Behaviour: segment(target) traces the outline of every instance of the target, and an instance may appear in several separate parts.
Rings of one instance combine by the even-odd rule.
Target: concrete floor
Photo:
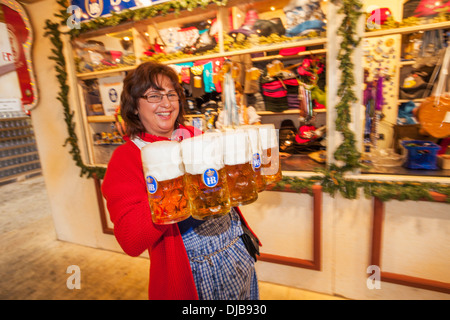
[[[147,300],[147,293],[149,261],[145,258],[132,258],[124,254],[82,246],[57,240],[52,219],[43,177],[40,176],[0,186],[0,300]],[[260,282],[260,299],[265,300],[296,300],[300,299],[313,300],[336,299],[340,298],[264,282]],[[69,265],[79,265],[81,272],[81,289],[68,289],[67,282],[72,273],[66,273]]]

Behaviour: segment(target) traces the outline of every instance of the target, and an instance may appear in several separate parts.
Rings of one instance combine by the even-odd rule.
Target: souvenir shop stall
[[[42,93],[42,103],[34,111],[38,141],[42,146],[43,169],[52,203],[56,232],[60,239],[105,249],[121,251],[113,236],[113,228],[101,192],[102,179],[112,152],[123,143],[124,125],[119,106],[123,78],[141,62],[158,61],[169,65],[176,70],[188,101],[185,111],[189,124],[207,133],[269,126],[277,130],[272,155],[281,168],[281,175],[265,183],[252,202],[239,206],[262,243],[256,269],[260,280],[356,299],[448,299],[450,293],[449,254],[450,149],[449,62],[450,3],[443,1],[306,0],[152,1],[72,1],[70,8],[62,1],[43,0],[26,6],[44,44],[36,44],[37,77],[41,87],[51,85],[52,91]],[[61,189],[62,185],[71,185],[71,191]]]
[[[9,183],[15,180],[40,174],[40,163],[33,130],[30,118],[30,110],[34,108],[38,101],[38,95],[33,67],[31,61],[31,48],[26,44],[31,42],[33,38],[32,29],[25,13],[16,12],[16,7],[11,8],[1,3],[0,10],[0,46],[1,50],[0,69],[0,185]]]

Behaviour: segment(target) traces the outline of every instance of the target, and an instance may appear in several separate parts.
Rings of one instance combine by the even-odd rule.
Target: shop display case
[[[435,125],[443,130],[441,135],[431,134],[423,129],[432,118],[419,120],[418,113],[422,104],[428,97],[448,94],[448,65],[443,64],[445,52],[449,42],[450,22],[445,18],[448,14],[443,11],[439,14],[435,12],[424,15],[417,13],[413,16],[403,16],[402,23],[396,22],[390,12],[380,23],[377,30],[366,29],[362,46],[365,89],[363,95],[365,125],[363,134],[365,163],[370,166],[362,172],[388,174],[450,177],[450,172],[442,166],[438,167],[436,158],[431,165],[423,166],[429,170],[410,170],[408,152],[401,144],[406,140],[419,140],[432,145],[440,143],[440,153],[446,153],[446,141],[450,135],[450,125],[445,118],[445,109],[450,111],[449,106],[436,107],[434,113],[439,119],[439,124],[437,118]],[[439,80],[438,74],[446,89],[436,92]],[[396,29],[387,27],[389,23],[396,25]],[[403,10],[401,14],[409,14]]]
[[[187,96],[189,107],[186,111],[188,123],[206,131],[213,128],[222,106],[222,96],[220,80],[220,73],[225,61],[232,61],[234,81],[242,86],[245,94],[244,105],[254,107],[262,123],[274,123],[276,127],[281,129],[282,125],[291,124],[288,144],[290,150],[300,150],[297,161],[308,162],[308,168],[324,165],[324,157],[317,157],[318,163],[306,154],[310,151],[324,151],[326,101],[325,96],[326,66],[326,1],[312,1],[313,6],[305,17],[301,8],[292,6],[292,1],[284,0],[275,4],[271,1],[228,1],[225,7],[210,2],[206,7],[155,16],[149,19],[80,34],[71,40],[71,52],[79,102],[86,135],[88,163],[92,165],[106,165],[113,151],[121,142],[120,116],[118,110],[121,88],[120,84],[127,72],[143,62],[154,60],[171,65],[178,71]],[[279,97],[274,98],[268,93],[271,85],[276,85],[281,89]],[[299,106],[300,89],[309,100],[302,110]],[[300,170],[306,166],[294,164],[291,157],[291,165]],[[197,85],[197,78],[201,78],[201,85]],[[297,131],[302,125],[306,130]]]
[[[4,112],[0,112],[0,183],[15,179],[20,176],[29,176],[41,173],[41,167],[31,122],[28,115]]]
[[[331,115],[327,115],[327,53],[329,46],[326,32],[327,26],[328,1],[308,1],[307,5],[288,0],[276,2],[263,0],[259,1],[227,1],[225,6],[211,2],[205,6],[177,12],[167,12],[143,19],[81,33],[71,40],[74,72],[86,137],[87,164],[105,166],[115,148],[121,143],[120,115],[118,111],[121,83],[126,73],[143,62],[154,60],[169,64],[178,70],[181,81],[186,89],[189,107],[186,111],[189,123],[205,131],[212,128],[221,107],[220,72],[225,60],[233,62],[234,81],[242,85],[245,95],[245,105],[254,107],[262,123],[273,123],[280,131],[280,149],[290,157],[282,161],[283,169],[289,171],[313,171],[326,166],[326,160],[332,159],[334,150],[327,150],[328,135],[337,140],[336,133],[327,131]],[[357,148],[362,154],[361,162],[370,166],[363,173],[378,173],[449,176],[446,170],[432,172],[414,171],[380,161],[380,154],[391,154],[401,164],[403,153],[400,142],[403,137],[404,124],[420,126],[419,123],[402,123],[415,120],[401,118],[405,103],[411,101],[405,96],[403,83],[416,62],[411,59],[411,44],[420,43],[422,35],[438,29],[444,36],[449,28],[450,23],[442,18],[407,20],[402,24],[394,22],[402,19],[402,8],[397,4],[390,9],[401,12],[394,18],[390,12],[388,17],[367,14],[366,30],[362,35],[362,61],[356,63],[356,67],[366,71],[363,81],[366,87],[360,95],[362,110],[358,110],[356,122],[361,129],[357,134]],[[369,91],[376,93],[377,87],[382,100],[376,110],[367,108],[368,103],[374,105],[374,98],[367,100]],[[298,99],[302,91],[309,102],[304,109]],[[412,99],[416,105],[424,99],[420,97]],[[370,1],[365,1],[366,8],[375,5]],[[434,144],[438,139],[430,137]]]
[[[213,75],[220,72],[223,62],[229,59],[238,72],[235,81],[243,84],[247,105],[253,105],[263,123],[274,123],[279,130],[280,151],[291,155],[282,159],[283,181],[269,187],[256,203],[245,207],[246,218],[265,239],[265,248],[259,260],[271,264],[262,264],[263,278],[277,283],[280,272],[290,274],[290,285],[301,279],[313,279],[319,286],[304,284],[307,289],[334,291],[330,283],[340,288],[336,292],[352,296],[356,287],[363,297],[404,297],[402,290],[385,290],[382,295],[365,291],[368,262],[382,269],[382,281],[418,288],[448,293],[448,279],[443,271],[448,265],[445,253],[429,250],[438,241],[446,241],[446,235],[442,228],[447,212],[449,172],[447,157],[435,153],[435,147],[448,137],[431,137],[423,132],[420,121],[414,122],[410,114],[403,114],[401,105],[411,100],[401,95],[405,80],[416,62],[407,46],[416,43],[425,31],[441,30],[445,35],[450,27],[449,18],[442,21],[439,17],[403,20],[403,3],[399,1],[387,2],[393,15],[385,21],[369,8],[375,6],[379,9],[380,1],[368,0],[362,1],[367,18],[362,17],[350,36],[356,40],[345,48],[340,30],[343,4],[329,1],[306,1],[310,4],[321,4],[315,17],[327,25],[316,24],[319,29],[287,37],[292,14],[288,17],[285,10],[293,1],[232,1],[223,6],[210,1],[207,6],[154,15],[140,19],[141,12],[131,15],[122,23],[76,32],[73,40],[66,36],[69,81],[82,134],[83,161],[89,166],[105,168],[112,153],[121,143],[121,129],[116,97],[120,95],[120,81],[131,70],[144,61],[155,60],[172,65],[180,71],[180,78],[191,79],[190,67],[201,67],[210,62]],[[191,94],[186,114],[191,124],[206,130],[221,103],[221,93],[207,92],[205,101]],[[432,142],[418,153],[432,151],[439,167],[429,166],[419,169],[405,167],[408,155],[403,151],[405,138],[415,141],[424,140]],[[120,51],[120,57],[128,56],[130,60],[111,63],[112,53],[105,53],[106,59],[83,57],[75,43],[91,43],[103,42],[104,51]],[[114,234],[101,193],[101,176],[94,176],[104,233]],[[274,18],[272,36],[261,35],[251,24],[256,17],[252,10],[257,12],[257,20],[270,21]],[[301,90],[310,90],[311,100],[302,109],[296,100],[290,108],[290,102]],[[284,89],[280,104],[264,96],[264,91],[280,89]],[[344,110],[336,106],[344,100],[339,89],[355,95]],[[116,40],[109,42],[105,37],[127,39],[133,46],[126,49]],[[440,270],[419,272],[413,269],[422,263]],[[336,156],[336,152],[343,144],[352,153]],[[383,100],[375,108],[376,88]],[[356,9],[352,7],[347,17],[356,19]],[[284,25],[284,36],[277,28],[278,20]],[[426,96],[411,99],[414,104],[421,103]],[[430,219],[429,212],[438,212],[437,219]],[[259,96],[252,91],[253,85],[256,80]],[[347,51],[349,60],[342,59],[342,51]],[[297,80],[298,86],[290,87],[292,78]],[[436,254],[436,260],[423,259],[422,254],[428,258]],[[395,264],[402,259],[404,268]],[[283,265],[276,270],[272,263]],[[101,63],[91,67],[93,60]],[[442,121],[446,129],[450,123]],[[295,12],[300,18],[305,13]],[[382,24],[374,27],[373,21]]]

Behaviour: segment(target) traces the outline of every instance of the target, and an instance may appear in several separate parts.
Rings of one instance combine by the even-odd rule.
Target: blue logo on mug
[[[255,169],[259,169],[261,166],[261,157],[259,153],[255,153],[254,155],[253,153],[253,168]]]
[[[206,169],[202,176],[204,184],[209,187],[213,187],[217,185],[218,181],[218,174],[216,170],[212,168]]]
[[[146,179],[147,187],[148,191],[150,194],[154,194],[157,190],[158,186],[157,184],[157,180],[151,176],[147,176]]]

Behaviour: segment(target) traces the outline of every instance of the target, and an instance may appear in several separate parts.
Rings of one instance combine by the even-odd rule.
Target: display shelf
[[[161,61],[161,63],[168,64],[176,64],[189,62],[193,62],[199,60],[203,60],[221,58],[227,58],[232,56],[250,54],[264,52],[278,51],[285,48],[302,47],[308,47],[326,44],[327,40],[326,38],[315,38],[306,40],[282,43],[271,45],[253,47],[248,49],[229,51],[211,54],[199,55],[184,58]],[[83,73],[78,73],[77,76],[80,80],[92,79],[110,76],[115,73],[126,72],[135,69],[137,65],[118,68],[113,68],[106,70]],[[286,56],[283,58],[289,58],[311,54],[321,54],[326,53],[326,49],[319,49],[315,50],[309,50],[294,56]],[[273,56],[267,57],[254,58],[253,61],[266,61],[275,59],[279,59],[277,54]]]
[[[15,179],[17,177],[30,175],[40,173],[40,163],[33,131],[29,117],[25,116],[21,116],[17,117],[6,117],[0,118],[0,183]]]
[[[132,70],[136,68],[136,65],[132,65],[134,66],[130,66],[118,68],[113,68],[106,70],[89,72],[87,73],[81,73],[77,74],[78,79],[82,80],[93,79],[110,76],[116,73],[126,72]]]
[[[87,119],[88,123],[98,123],[113,122],[115,121],[115,117],[113,116],[108,116],[101,115],[97,116],[88,116]]]
[[[425,101],[425,99],[423,98],[419,98],[421,99],[412,99],[414,100],[408,99],[398,99],[398,104],[405,103],[411,101],[419,103]]]
[[[286,15],[283,8],[291,4],[291,0],[281,0],[276,2],[265,0],[251,1],[231,0],[224,6],[211,3],[204,7],[190,10],[182,10],[178,13],[173,12],[115,26],[85,32],[72,39],[66,38],[73,75],[73,86],[78,88],[78,102],[81,112],[86,143],[85,150],[86,163],[90,165],[104,164],[113,146],[104,147],[95,145],[96,135],[116,130],[112,127],[116,120],[110,109],[105,110],[105,106],[111,105],[105,90],[115,87],[111,84],[105,85],[108,77],[123,76],[144,61],[153,60],[148,56],[152,52],[156,53],[155,60],[161,63],[173,65],[201,61],[223,58],[238,61],[243,57],[251,63],[258,63],[259,68],[273,60],[297,59],[309,55],[326,54],[327,39],[324,32],[314,32],[307,37],[304,33],[296,35],[289,35],[271,28],[272,35],[264,34],[268,30],[254,28],[253,33],[259,36],[242,41],[237,37],[233,40],[233,33],[246,23],[249,10],[257,10],[258,20],[267,20],[276,19],[282,22],[287,31],[292,17]],[[215,35],[216,43],[214,50],[188,55],[186,49],[191,49],[191,44],[187,45],[190,35],[185,29],[198,28],[198,32],[214,29],[210,35]],[[282,112],[262,111],[256,112],[266,121],[278,123],[283,117],[292,118],[300,114],[299,108],[286,110]],[[279,50],[304,46],[306,50],[296,55],[284,56],[279,55]],[[157,45],[164,45],[164,55],[158,55]],[[186,116],[188,121],[204,115],[191,114]],[[113,59],[129,57],[126,61],[129,65],[119,64],[125,61]],[[314,110],[314,114],[325,114],[326,110]],[[129,38],[126,47],[123,41],[125,37]],[[263,53],[265,57],[257,57],[254,55]],[[87,71],[94,69],[98,67],[98,71]],[[175,38],[177,42],[169,42]],[[252,54],[255,58],[251,59]]]
[[[102,115],[98,116],[88,116],[87,118],[87,122],[90,123],[105,123],[114,122],[116,121],[114,116],[105,116]],[[257,114],[262,116],[269,115],[287,115],[298,114],[300,110],[294,109],[290,110],[287,110],[282,112],[262,111],[257,111]],[[316,113],[325,113],[327,109],[318,109],[313,111]],[[186,117],[195,117],[202,116],[201,114],[187,114]]]
[[[325,49],[316,49],[314,50],[306,50],[294,55],[284,56],[286,55],[273,55],[261,57],[258,57],[252,58],[253,63],[254,62],[260,62],[269,61],[277,59],[277,60],[292,59],[298,58],[302,56],[311,55],[315,55],[326,54],[327,50]],[[326,44],[325,42],[324,45]]]
[[[386,29],[374,31],[364,32],[363,38],[366,38],[384,36],[389,35],[410,34],[408,33],[421,32],[431,30],[441,29],[446,28],[450,28],[450,21],[444,21],[446,22],[441,22],[425,24],[418,25],[398,28]]]
[[[263,111],[257,111],[257,114],[262,116],[267,115],[281,115],[279,116],[288,115],[292,115],[299,114],[299,110],[297,109],[290,109],[292,110],[288,110],[281,112]],[[318,110],[313,110],[314,113],[325,113],[326,111],[326,109],[316,109]]]

